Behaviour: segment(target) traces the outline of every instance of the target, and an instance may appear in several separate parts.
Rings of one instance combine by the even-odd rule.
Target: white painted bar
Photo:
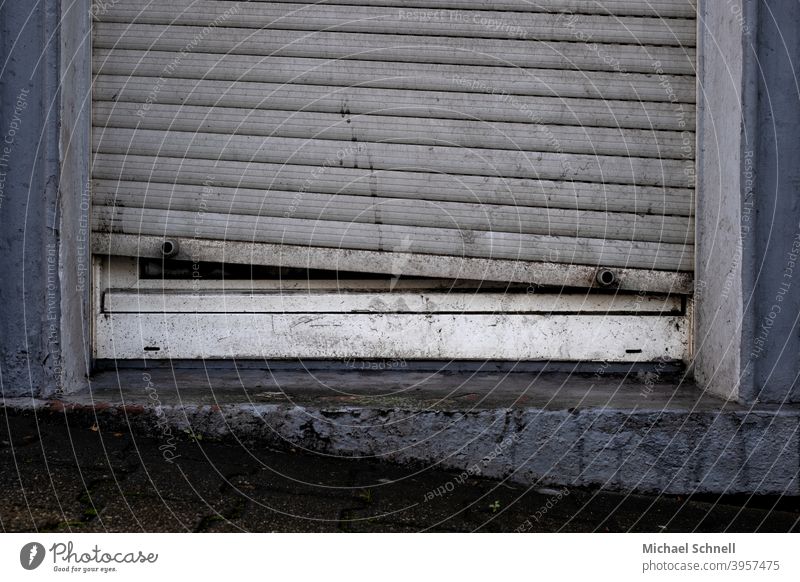
[[[454,315],[432,314],[217,314],[149,313],[137,314],[113,313],[99,316],[96,323],[97,358],[146,358],[150,359],[227,357],[246,358],[366,358],[537,360],[638,362],[666,358],[680,360],[687,355],[682,333],[675,333],[675,328],[686,331],[686,319],[678,316],[657,317],[584,315]]]
[[[150,313],[138,314],[112,313],[99,316],[96,322],[96,358],[174,358],[346,358],[465,359],[593,361],[652,361],[662,358],[680,360],[686,357],[686,318],[678,316],[526,315],[376,314],[218,314]]]
[[[110,289],[104,293],[102,309],[103,313],[357,313],[470,313],[479,312],[491,314],[515,313],[542,314],[571,313],[627,314],[680,315],[681,303],[678,297],[640,295],[554,294],[521,293],[399,292],[388,293],[255,291],[229,288],[224,291],[207,290],[201,285],[195,291]]]

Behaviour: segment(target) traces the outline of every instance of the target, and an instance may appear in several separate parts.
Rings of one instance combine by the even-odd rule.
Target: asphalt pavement
[[[118,428],[106,429],[87,415],[68,414],[63,411],[23,411],[0,407],[0,529],[9,532],[570,532],[784,532],[800,530],[800,498],[765,496],[682,496],[616,492],[566,486],[533,488],[514,483],[427,466],[402,466],[375,459],[356,459],[318,455],[292,449],[278,450],[256,442],[205,439],[180,432],[169,443]]]

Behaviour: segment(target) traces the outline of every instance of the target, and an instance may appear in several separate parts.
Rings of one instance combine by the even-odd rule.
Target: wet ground
[[[211,441],[181,433],[169,447],[161,441],[115,428],[113,432],[93,423],[90,416],[47,411],[25,412],[0,408],[0,529],[9,532],[47,531],[62,532],[391,532],[518,532],[662,532],[784,532],[800,530],[800,498],[745,496],[666,496],[618,493],[580,488],[535,488],[423,466],[400,466],[375,460],[312,455],[294,450],[274,450],[257,443]]]

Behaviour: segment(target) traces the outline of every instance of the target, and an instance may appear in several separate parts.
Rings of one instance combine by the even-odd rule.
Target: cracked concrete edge
[[[250,446],[264,445],[344,457],[369,457],[396,463],[419,464],[501,478],[525,485],[590,486],[611,490],[684,494],[699,493],[800,495],[800,414],[796,411],[681,411],[590,409],[583,410],[493,409],[467,412],[353,407],[321,408],[275,404],[165,405],[158,408],[141,404],[80,403],[61,400],[17,398],[3,401],[6,409],[66,413],[74,421],[97,422],[102,430],[126,429],[168,441],[179,432],[210,438],[234,438]]]

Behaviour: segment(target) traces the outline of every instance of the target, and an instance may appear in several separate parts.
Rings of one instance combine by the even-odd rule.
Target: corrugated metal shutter
[[[622,1],[546,0],[361,1],[353,5],[318,3],[131,0],[97,6],[94,30],[93,227],[98,251],[135,255],[152,238],[174,237],[214,257],[243,242],[280,252],[250,251],[250,261],[315,264],[335,250],[336,269],[393,273],[397,260],[380,260],[381,253],[401,254],[409,265],[434,261],[438,277],[457,276],[495,260],[481,277],[502,280],[537,279],[541,283],[594,284],[590,275],[597,266],[617,269],[628,288],[688,292],[693,261],[695,46],[695,6],[691,0]]]

